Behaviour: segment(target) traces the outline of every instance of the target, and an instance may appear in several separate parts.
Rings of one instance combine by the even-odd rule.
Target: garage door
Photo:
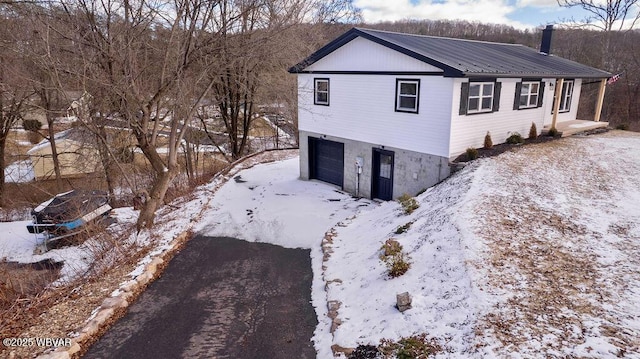
[[[309,137],[309,155],[310,179],[316,179],[337,185],[343,187],[344,152],[344,144],[338,142]]]

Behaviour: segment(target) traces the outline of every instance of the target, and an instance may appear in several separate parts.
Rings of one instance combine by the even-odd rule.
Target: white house
[[[290,69],[298,78],[298,89],[300,157],[300,175],[302,179],[316,179],[332,183],[357,196],[385,199],[397,198],[404,193],[413,194],[438,182],[450,175],[450,161],[470,147],[482,147],[486,133],[490,131],[494,144],[503,143],[514,131],[527,136],[532,123],[536,124],[538,131],[575,119],[582,83],[600,83],[600,93],[595,121],[599,119],[606,80],[612,74],[549,54],[552,28],[548,27],[545,32],[541,51],[518,45],[406,34],[355,28],[342,35]]]

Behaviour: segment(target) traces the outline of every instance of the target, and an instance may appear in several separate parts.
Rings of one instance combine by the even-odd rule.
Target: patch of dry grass
[[[501,190],[481,196],[476,205],[480,222],[475,233],[488,247],[484,265],[489,264],[487,283],[489,290],[507,297],[481,320],[476,332],[479,337],[495,336],[507,352],[536,353],[548,357],[561,357],[595,337],[603,338],[620,353],[640,352],[640,342],[637,331],[626,328],[620,312],[615,308],[620,297],[629,297],[628,287],[623,283],[625,276],[640,281],[640,273],[634,271],[633,258],[640,258],[640,242],[636,225],[619,218],[604,231],[593,225],[591,216],[606,215],[629,184],[620,172],[628,169],[630,165],[617,158],[598,155],[597,143],[586,145],[582,137],[534,145],[495,158],[489,180]],[[618,251],[631,260],[630,268],[621,262],[610,263],[602,258],[607,248]],[[587,345],[586,351],[595,350]],[[616,136],[610,133],[603,136]]]

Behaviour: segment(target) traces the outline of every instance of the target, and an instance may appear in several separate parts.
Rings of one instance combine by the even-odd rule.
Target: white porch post
[[[555,90],[555,94],[554,96],[555,100],[553,108],[553,114],[551,128],[554,129],[556,128],[556,122],[561,100],[562,89],[564,82],[564,78],[559,78],[561,79],[556,79]]]
[[[601,79],[598,96],[594,119],[595,123],[600,121],[601,114],[604,98],[606,86],[607,79]]]

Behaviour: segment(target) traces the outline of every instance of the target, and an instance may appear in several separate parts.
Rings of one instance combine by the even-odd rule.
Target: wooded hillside
[[[541,37],[540,29],[522,31],[506,26],[453,21],[408,21],[370,24],[362,23],[360,14],[350,0],[313,0],[219,1],[183,0],[172,2],[100,2],[93,0],[68,1],[36,2],[0,1],[0,174],[7,164],[17,160],[5,151],[9,130],[27,125],[24,121],[36,112],[43,114],[42,123],[29,131],[39,133],[51,143],[56,178],[60,178],[54,136],[58,119],[71,115],[94,136],[109,191],[115,191],[110,176],[116,173],[128,176],[120,165],[122,153],[130,150],[114,145],[104,129],[116,126],[130,132],[135,147],[148,161],[153,179],[145,190],[149,200],[138,221],[139,228],[153,223],[153,214],[176,176],[185,172],[190,179],[195,171],[192,145],[204,137],[230,162],[252,151],[248,133],[254,126],[254,119],[274,111],[294,127],[297,121],[295,76],[288,74],[287,69],[353,26],[365,27],[410,33],[522,44],[538,49]],[[622,75],[618,81],[608,86],[602,118],[617,127],[640,130],[640,31],[599,31],[556,27],[552,44],[553,54]],[[591,119],[598,86],[586,83],[577,118]],[[4,176],[0,176],[0,206],[3,201]],[[158,151],[159,145],[166,148],[166,153]]]

